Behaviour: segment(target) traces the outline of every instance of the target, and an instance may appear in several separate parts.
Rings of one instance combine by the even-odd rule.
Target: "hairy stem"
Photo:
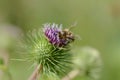
[[[37,80],[38,77],[42,69],[42,67],[43,66],[40,65],[36,66],[36,67],[31,76],[30,76],[28,80]]]
[[[79,76],[80,71],[78,70],[74,70],[69,73],[67,73],[69,74],[61,79],[63,80],[71,80],[77,76],[78,74]]]

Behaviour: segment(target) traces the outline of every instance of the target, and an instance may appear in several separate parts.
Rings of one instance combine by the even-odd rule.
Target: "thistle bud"
[[[48,24],[44,24],[43,28],[42,30],[44,31],[39,30],[35,30],[30,33],[29,34],[25,36],[24,44],[23,45],[23,49],[26,51],[23,51],[29,55],[28,60],[33,61],[39,65],[42,65],[42,73],[45,74],[49,75],[52,74],[56,75],[60,77],[62,77],[62,76],[67,74],[67,72],[69,72],[71,68],[72,58],[72,56],[70,52],[70,46],[68,46],[71,42],[72,39],[69,37],[72,37],[67,35],[69,34],[65,34],[64,31],[63,29],[62,31],[62,25],[60,26],[57,25],[59,24],[51,24],[53,25]],[[67,46],[69,47],[66,47]]]
[[[75,53],[78,53],[74,55],[76,56],[75,57],[74,62],[76,66],[74,67],[80,70],[81,75],[85,77],[86,78],[88,79],[86,80],[98,80],[99,79],[102,68],[102,63],[99,52],[95,49],[90,47],[82,47],[84,48],[80,48],[78,51],[78,47]]]

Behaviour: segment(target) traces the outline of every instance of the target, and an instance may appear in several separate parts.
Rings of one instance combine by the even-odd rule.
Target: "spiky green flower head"
[[[25,44],[24,45],[24,49],[28,51],[25,52],[30,56],[29,59],[30,60],[35,62],[33,63],[37,63],[38,65],[42,65],[42,70],[43,74],[53,73],[59,76],[60,77],[68,73],[71,68],[72,56],[70,52],[70,46],[69,44],[74,41],[74,37],[72,33],[69,31],[65,29],[65,30],[62,29],[62,25],[54,24],[56,23],[50,24],[48,23],[43,25],[42,29],[38,30],[35,30],[30,33],[26,36]]]
[[[75,66],[74,67],[79,70],[81,74],[80,73],[81,77],[85,78],[85,80],[99,80],[99,78],[100,78],[103,66],[103,65],[99,51],[94,48],[90,47],[87,46],[87,47],[78,48],[74,49],[74,53],[76,53],[74,56],[73,62]]]

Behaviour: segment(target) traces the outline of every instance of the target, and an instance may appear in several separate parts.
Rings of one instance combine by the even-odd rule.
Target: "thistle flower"
[[[50,25],[51,24],[45,24],[43,30],[45,35],[51,44],[55,45],[56,46],[62,47],[68,45],[68,43],[69,43],[74,40],[74,37],[70,31],[66,29],[64,30],[62,30],[62,25],[58,26],[58,24],[54,24]]]
[[[45,75],[47,74],[49,76],[51,74],[58,75],[56,76],[61,77],[65,75],[71,70],[72,56],[70,52],[70,46],[68,46],[70,42],[71,43],[74,40],[73,37],[72,33],[68,31],[68,32],[64,30],[62,30],[62,25],[58,26],[58,24],[44,24],[43,29],[43,31],[39,30],[35,30],[30,33],[29,34],[25,36],[25,39],[23,45],[22,45],[24,50],[26,51],[23,51],[29,55],[28,60],[33,61],[35,61],[33,62],[38,64],[36,65],[41,65],[42,67],[42,74]],[[67,46],[69,47],[66,47]]]
[[[48,39],[50,43],[54,45],[58,45],[59,47],[60,42],[59,33],[62,31],[60,26],[60,29],[57,24],[49,25],[51,24],[45,24],[43,30],[45,35]]]

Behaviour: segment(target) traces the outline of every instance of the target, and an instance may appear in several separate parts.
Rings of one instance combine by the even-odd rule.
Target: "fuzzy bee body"
[[[69,31],[69,29],[64,29],[62,32],[59,32],[59,37],[61,40],[63,40],[63,43],[62,44],[66,45],[67,44],[73,42],[75,40],[75,37],[73,36],[73,33],[71,31]],[[65,41],[65,42],[64,42]]]

